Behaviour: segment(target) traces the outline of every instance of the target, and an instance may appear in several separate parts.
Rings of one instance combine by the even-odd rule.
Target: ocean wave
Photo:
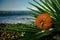
[[[6,23],[13,24],[22,23],[26,24],[24,23],[33,23],[34,21],[34,17],[27,15],[22,15],[24,16],[19,15],[15,15],[13,16],[0,16],[0,23]]]

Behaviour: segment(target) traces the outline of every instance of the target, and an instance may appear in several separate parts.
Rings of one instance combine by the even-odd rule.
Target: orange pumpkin
[[[48,28],[52,27],[52,21],[51,17],[47,14],[40,14],[36,19],[35,23],[38,28],[43,30],[50,29]]]

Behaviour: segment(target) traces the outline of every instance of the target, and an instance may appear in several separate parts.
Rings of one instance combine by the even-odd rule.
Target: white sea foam
[[[34,21],[34,17],[27,15],[22,16],[20,15],[15,15],[11,16],[0,16],[0,23],[8,23],[13,24],[22,23],[26,24],[24,23],[33,23]]]

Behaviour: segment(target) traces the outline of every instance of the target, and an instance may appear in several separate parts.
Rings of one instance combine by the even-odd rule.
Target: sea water
[[[21,23],[25,23],[23,24],[28,23],[26,24],[30,23],[33,23],[34,21],[34,17],[33,17],[29,15],[12,15],[8,16],[9,15],[5,16],[0,16],[0,24],[3,23],[14,24]]]

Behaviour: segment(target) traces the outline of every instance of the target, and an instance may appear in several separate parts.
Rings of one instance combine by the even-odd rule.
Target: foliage
[[[53,36],[52,34],[55,34],[55,32],[57,32],[60,31],[60,23],[59,23],[60,22],[59,16],[60,17],[60,1],[59,0],[39,0],[42,4],[40,4],[39,2],[36,1],[36,0],[33,0],[37,5],[33,4],[33,3],[29,2],[29,4],[31,4],[33,6],[36,7],[38,10],[35,10],[31,8],[27,8],[37,13],[37,14],[32,14],[36,18],[39,14],[42,14],[42,13],[47,13],[48,15],[50,15],[53,20],[53,28],[52,29],[51,28],[47,30],[44,31],[44,30],[40,30],[40,29],[36,28],[35,24],[29,24],[29,25],[25,25],[25,26],[11,25],[10,27],[8,24],[6,28],[4,28],[4,30],[1,31],[6,31],[6,32],[9,32],[9,31],[19,31],[19,32],[25,32],[24,36],[20,38],[17,38],[17,40],[38,40],[40,38],[41,39],[43,37],[48,35],[52,35]],[[38,7],[37,5],[39,5]],[[42,5],[43,4],[43,5]]]

